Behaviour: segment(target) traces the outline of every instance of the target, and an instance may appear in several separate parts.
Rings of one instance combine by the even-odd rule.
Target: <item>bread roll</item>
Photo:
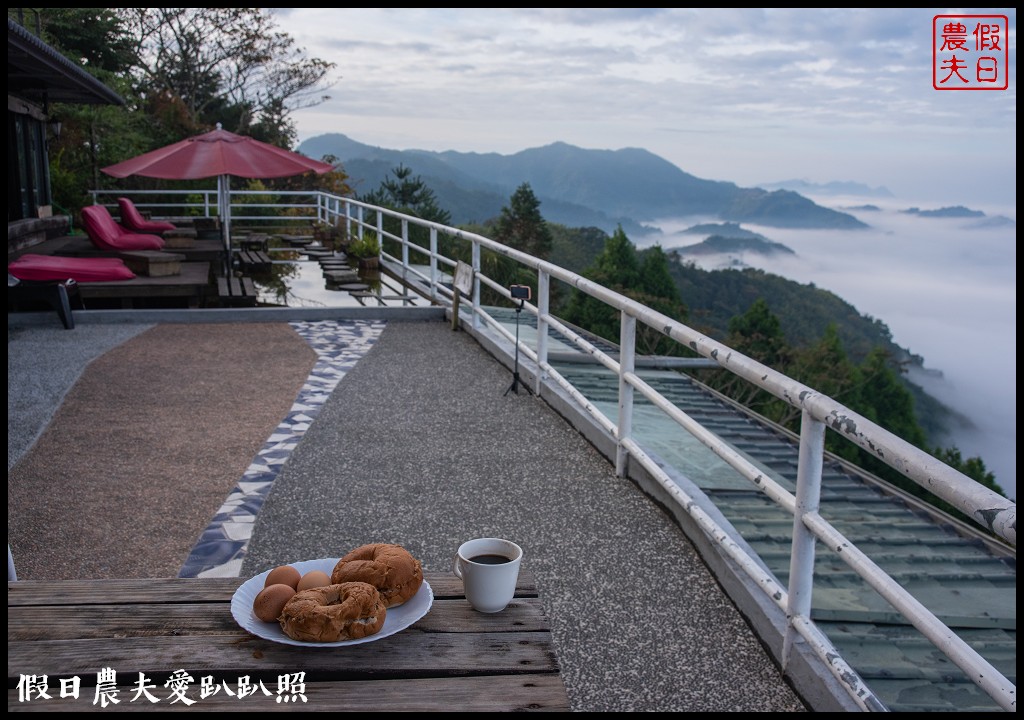
[[[331,575],[332,583],[351,582],[364,582],[374,586],[378,591],[386,607],[394,607],[400,605],[410,599],[417,593],[423,582],[423,574],[420,562],[401,546],[396,544],[376,543],[361,546],[347,554],[338,561]]]
[[[309,642],[335,642],[353,639],[360,639],[377,633],[383,626],[386,616],[386,608],[376,588],[364,582],[345,582],[298,592],[284,605],[279,620],[283,632],[292,639]]]

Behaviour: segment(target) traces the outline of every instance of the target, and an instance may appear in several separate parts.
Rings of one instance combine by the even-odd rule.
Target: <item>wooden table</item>
[[[232,594],[245,579],[174,579],[37,581],[8,582],[8,711],[326,711],[568,711],[569,705],[552,641],[552,634],[530,573],[522,570],[514,601],[503,612],[491,615],[473,611],[464,598],[461,581],[448,573],[425,573],[435,598],[428,615],[403,631],[373,642],[334,648],[297,647],[260,639],[240,628],[229,611]],[[97,700],[97,683],[105,688],[104,668],[116,670],[117,704]],[[153,703],[137,690],[141,672],[145,675]],[[74,676],[80,680],[77,700],[72,694]],[[202,698],[204,684],[218,691]],[[174,677],[186,675],[192,680],[174,684]]]

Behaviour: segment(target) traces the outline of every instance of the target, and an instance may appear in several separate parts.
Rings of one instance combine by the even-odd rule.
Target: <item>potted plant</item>
[[[358,262],[360,267],[365,269],[378,267],[381,247],[376,235],[367,234],[362,237],[352,240],[348,245],[345,251],[348,256],[355,258]]]
[[[342,226],[324,221],[318,221],[313,224],[312,232],[314,240],[318,242],[320,245],[334,249],[344,245],[346,234],[345,230]]]

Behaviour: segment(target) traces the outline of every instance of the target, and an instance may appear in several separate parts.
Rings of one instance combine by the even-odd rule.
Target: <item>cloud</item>
[[[924,358],[926,369],[940,372],[913,377],[940,401],[964,414],[971,422],[951,426],[952,436],[942,439],[943,445],[957,444],[966,457],[980,456],[1006,491],[1016,495],[1016,228],[972,229],[970,219],[934,219],[898,212],[906,207],[887,200],[878,211],[853,213],[872,227],[856,231],[788,230],[742,225],[790,248],[797,254],[770,259],[754,254],[742,255],[743,262],[801,283],[814,283],[852,304],[859,313],[882,320],[890,329],[895,343]],[[682,239],[670,233],[694,224],[687,220],[665,221],[661,227],[672,241],[661,240],[664,248],[694,243],[692,235]],[[818,202],[841,210],[866,201],[852,198],[819,198]],[[701,264],[722,262],[705,258]]]
[[[765,178],[808,177],[823,182],[840,179],[887,186],[907,197],[941,196],[951,201],[956,192],[1010,200],[1015,197],[1016,86],[1004,92],[940,92],[931,88],[933,10],[912,8],[860,9],[570,9],[446,9],[298,8],[281,11],[278,24],[312,54],[337,63],[341,77],[328,104],[295,113],[300,138],[338,130],[368,145],[508,153],[560,141],[592,148],[644,147],[699,177],[749,184]],[[1009,15],[1011,64],[1015,63],[1015,9],[970,10]],[[681,133],[663,128],[682,128],[707,140],[697,145],[682,141]]]

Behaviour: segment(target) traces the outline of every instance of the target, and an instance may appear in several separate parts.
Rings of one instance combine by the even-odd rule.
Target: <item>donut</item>
[[[353,639],[360,639],[377,633],[385,623],[386,609],[375,587],[366,583],[358,582],[348,582],[298,591],[284,606],[278,619],[283,632],[292,639],[309,642],[334,642]]]
[[[410,599],[417,593],[424,579],[420,562],[400,545],[383,543],[366,544],[355,549],[339,559],[331,575],[332,583],[361,581],[371,584],[378,590],[386,607],[398,606]]]

